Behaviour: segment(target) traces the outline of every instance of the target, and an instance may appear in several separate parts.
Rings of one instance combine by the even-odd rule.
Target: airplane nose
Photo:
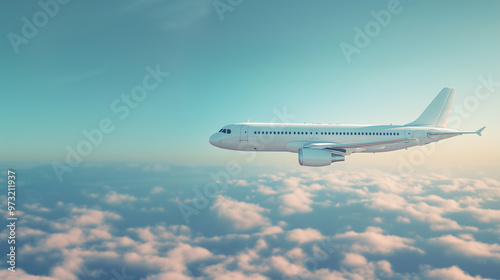
[[[210,144],[215,145],[213,146],[217,146],[214,144],[216,143],[215,134],[213,134],[209,139]]]

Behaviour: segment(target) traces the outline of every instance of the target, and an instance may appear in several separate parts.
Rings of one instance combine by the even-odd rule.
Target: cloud
[[[157,194],[165,191],[166,190],[162,187],[160,186],[156,186],[151,190],[151,194]]]
[[[467,273],[488,273],[491,263],[500,260],[500,246],[484,239],[500,232],[498,225],[499,210],[482,208],[487,204],[497,205],[493,189],[498,187],[496,181],[481,183],[469,180],[457,181],[457,189],[444,192],[439,186],[450,183],[445,175],[403,179],[391,176],[386,181],[380,172],[351,172],[325,169],[325,171],[299,170],[234,180],[228,184],[242,186],[239,190],[233,189],[215,198],[211,207],[204,223],[193,225],[192,230],[184,225],[171,225],[178,217],[168,209],[174,209],[178,202],[166,200],[159,202],[152,200],[144,210],[161,208],[165,211],[159,215],[143,215],[144,220],[137,221],[125,207],[115,207],[116,203],[106,203],[93,199],[79,200],[75,197],[57,205],[56,210],[34,213],[49,206],[39,203],[32,204],[24,216],[25,230],[20,232],[26,241],[20,249],[24,257],[42,267],[42,256],[55,261],[50,265],[35,270],[46,278],[19,273],[25,279],[75,279],[98,275],[93,278],[103,278],[110,269],[126,265],[128,274],[143,279],[188,279],[199,278],[228,279],[272,279],[285,277],[307,279],[451,279],[483,279]],[[397,260],[401,254],[418,264],[428,263],[429,259],[413,253],[423,254],[421,244],[447,254],[457,256],[476,265],[473,271],[469,265],[465,271],[455,266],[444,268],[422,266],[421,271],[409,271],[398,262],[383,260],[380,255],[391,255],[390,260]],[[108,199],[116,196],[115,201],[129,202],[140,200],[133,195],[143,192],[141,188],[133,189],[134,184],[127,182],[129,194],[121,194],[104,189],[89,189],[88,193]],[[160,187],[163,178],[152,183],[146,193],[157,194],[178,189]],[[460,230],[457,234],[440,236],[428,231],[428,227],[433,230]],[[482,232],[473,235],[469,232],[476,230],[463,222],[472,221]],[[174,194],[183,202],[189,189]],[[221,224],[225,220],[229,226],[214,228],[205,224]],[[330,200],[332,205],[324,204],[316,211],[312,206]],[[359,224],[378,226],[359,231]],[[478,187],[477,192],[467,189],[466,182]],[[323,225],[326,215],[331,219],[332,227]],[[92,268],[97,264],[104,269],[88,271],[86,265]],[[60,218],[52,219],[45,218],[57,213]],[[234,233],[234,229],[253,231]],[[332,217],[330,210],[341,213]],[[302,213],[296,217],[287,215]],[[7,237],[5,228],[1,234]],[[82,203],[97,203],[88,206]],[[134,213],[141,210],[139,205]]]
[[[240,271],[231,271],[227,269],[228,262],[229,263],[235,262],[233,257],[229,257],[225,262],[209,266],[204,269],[203,273],[211,279],[226,280],[266,280],[271,279],[265,276],[258,273],[251,273]]]
[[[18,279],[27,280],[55,280],[60,279],[62,278],[58,278],[43,276],[32,275],[25,272],[24,270],[17,268],[14,273],[6,269],[2,269],[0,272],[0,279],[7,280],[20,280]]]
[[[352,231],[335,235],[333,239],[351,242],[351,249],[356,252],[364,252],[384,254],[389,254],[401,250],[408,250],[423,253],[423,251],[410,245],[414,243],[413,239],[401,237],[393,235],[386,235],[382,234],[383,230],[377,227],[368,227],[365,232],[360,233]]]
[[[22,231],[19,232],[19,236],[21,237],[34,236],[40,236],[45,234],[45,232],[41,231],[41,230],[24,227]]]
[[[474,277],[464,272],[463,270],[456,266],[452,266],[447,268],[439,268],[433,269],[428,266],[424,266],[423,272],[421,273],[425,279],[434,280],[454,280],[458,279],[463,280],[475,280],[486,279],[488,278],[483,278],[479,275]]]
[[[106,203],[113,204],[120,204],[124,202],[129,202],[138,200],[136,198],[130,195],[126,194],[119,194],[115,191],[112,191],[108,193],[103,199]]]
[[[117,220],[123,218],[119,215],[111,212],[91,209],[83,208],[73,208],[70,212],[78,214],[73,216],[74,222],[75,224],[80,226],[97,225],[101,225],[106,220]]]
[[[266,226],[270,224],[269,219],[265,217],[261,214],[268,211],[267,210],[256,204],[249,203],[237,201],[225,196],[219,195],[216,199],[211,209],[216,210],[218,214],[218,216],[224,218],[233,222],[233,227],[240,230],[245,230],[253,228],[259,226]]]
[[[393,273],[391,263],[386,260],[380,260],[382,261],[378,261],[377,264],[378,269],[385,275],[390,277],[391,275],[392,277]]]
[[[287,252],[286,252],[285,256],[291,260],[300,261],[306,257],[306,255],[302,249],[298,247],[292,249]]]
[[[298,212],[303,213],[312,211],[312,208],[309,206],[314,202],[309,198],[313,195],[300,189],[296,189],[294,192],[282,195],[281,198],[282,204],[280,207],[281,211],[284,215],[288,215],[293,214]]]
[[[441,237],[433,238],[429,239],[429,243],[442,247],[450,254],[454,255],[458,254],[476,258],[491,258],[495,259],[500,260],[500,244],[490,244],[477,241],[471,239],[472,236],[464,236],[467,240],[462,239],[451,235],[446,235]]]
[[[409,218],[406,217],[398,216],[396,220],[397,222],[409,224],[411,222]]]
[[[25,208],[38,212],[48,212],[51,210],[45,207],[41,207],[38,202],[33,204],[25,204],[24,207]]]
[[[78,245],[84,243],[84,238],[82,230],[77,228],[73,228],[67,233],[58,233],[50,235],[45,241],[44,245],[46,249],[65,248],[71,246]]]
[[[485,223],[489,223],[493,222],[500,223],[500,210],[488,209],[484,209],[471,206],[468,207],[464,209],[464,211],[470,213],[475,218],[480,221]]]
[[[160,272],[149,276],[145,279],[190,279],[187,270],[187,265],[192,262],[203,260],[210,258],[212,255],[207,249],[200,247],[194,247],[188,244],[182,243],[178,243],[175,248],[168,251],[165,256],[157,254],[140,254],[136,252],[130,252],[125,254],[124,259],[129,265],[135,265],[139,263],[149,268]]]
[[[376,209],[394,210],[398,210],[403,209],[405,205],[407,205],[405,198],[395,194],[390,194],[379,192],[371,195],[371,200],[370,207]]]
[[[304,273],[304,268],[300,265],[292,263],[282,256],[272,256],[270,260],[272,266],[283,274],[287,276],[293,276]]]
[[[270,268],[264,263],[258,265],[256,261],[260,260],[260,257],[256,250],[250,249],[240,253],[236,256],[236,262],[239,269],[244,271],[247,272],[256,272],[261,273],[266,271]]]
[[[287,240],[296,242],[301,243],[305,243],[323,239],[325,238],[318,230],[311,228],[308,228],[304,229],[295,229],[288,232],[287,236]]]
[[[261,236],[269,235],[273,235],[278,234],[283,232],[283,229],[281,227],[277,226],[270,226],[262,229],[261,232],[257,233],[257,235],[263,235]]]
[[[433,195],[425,197],[420,196],[412,197],[418,203],[409,203],[405,198],[395,194],[378,193],[374,193],[370,199],[369,207],[375,209],[396,211],[400,213],[402,212],[416,220],[423,222],[429,223],[432,230],[468,230],[477,231],[477,228],[472,227],[462,226],[455,221],[449,218],[443,217],[444,214],[452,212],[458,212],[462,211],[458,203],[452,200],[443,198]],[[402,217],[397,220],[404,223],[410,222],[408,218]],[[427,201],[438,206],[430,205],[423,201]]]
[[[436,195],[432,194],[433,195],[423,196],[415,196],[411,198],[418,201],[424,201],[431,205],[433,204],[438,207],[446,209],[447,212],[457,211],[461,209],[461,208],[458,202],[454,200],[450,199],[446,199]]]
[[[342,262],[345,265],[352,267],[356,267],[365,266],[367,263],[367,261],[365,257],[359,254],[353,253],[346,253],[344,258]]]

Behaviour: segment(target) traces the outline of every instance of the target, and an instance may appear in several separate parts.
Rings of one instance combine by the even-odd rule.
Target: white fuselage
[[[233,150],[252,151],[280,151],[297,152],[306,143],[356,143],[386,141],[401,139],[408,139],[401,142],[376,146],[344,149],[343,154],[347,155],[356,152],[362,152],[369,153],[393,151],[419,145],[423,145],[446,138],[451,136],[429,136],[428,131],[437,129],[433,127],[411,127],[399,125],[350,125],[328,124],[264,123],[238,123],[228,125],[210,137],[210,143],[217,147]],[[441,128],[438,130],[452,132],[456,130]]]

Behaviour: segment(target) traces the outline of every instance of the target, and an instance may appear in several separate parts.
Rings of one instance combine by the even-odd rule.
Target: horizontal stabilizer
[[[481,132],[486,128],[484,127],[482,127],[482,128],[476,131],[475,133],[480,136],[482,136]]]
[[[428,133],[428,135],[434,135],[432,136],[443,135],[454,136],[466,134],[476,134],[480,136],[482,136],[482,132],[485,128],[486,127],[482,127],[482,128],[476,131],[461,132],[459,131],[436,131],[430,130]]]

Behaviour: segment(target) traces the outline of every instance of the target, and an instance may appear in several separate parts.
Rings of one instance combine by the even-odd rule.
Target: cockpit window
[[[222,133],[226,133],[226,129],[222,129]]]
[[[219,132],[230,134],[231,134],[231,129],[220,129]]]
[[[226,130],[227,134],[231,134],[231,129],[228,129]]]

